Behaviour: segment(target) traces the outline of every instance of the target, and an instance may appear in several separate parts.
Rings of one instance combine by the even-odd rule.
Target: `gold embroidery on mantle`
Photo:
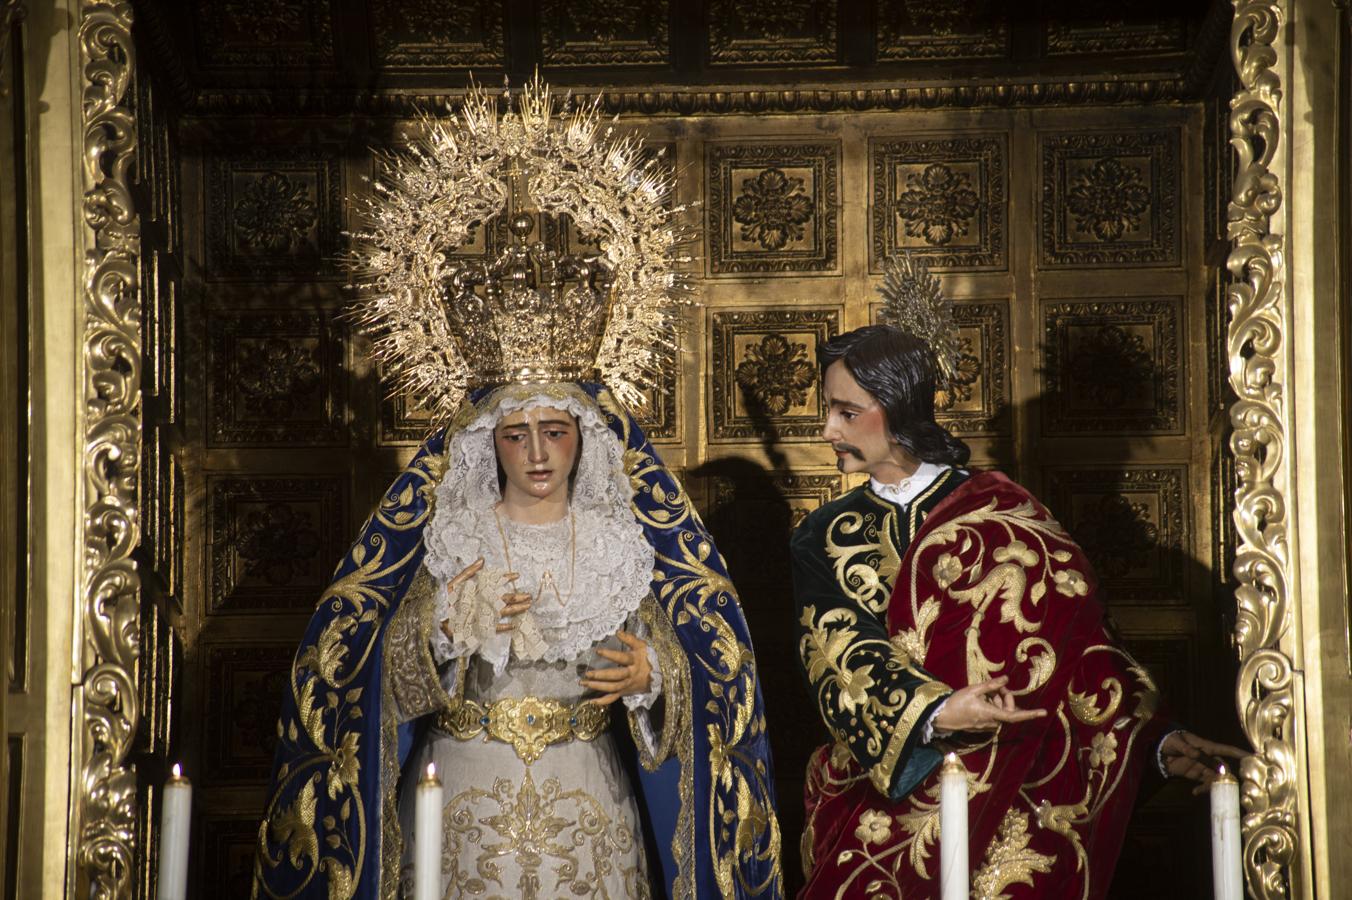
[[[637,748],[641,765],[649,772],[656,771],[662,763],[677,753],[677,742],[682,731],[690,727],[691,715],[691,692],[689,660],[670,621],[650,594],[639,606],[639,620],[648,626],[649,635],[648,639],[656,654],[662,679],[662,691],[659,701],[662,709],[661,722],[651,753],[638,725],[640,716],[647,715],[655,719],[651,711],[631,710],[628,714],[632,737]]]
[[[1090,883],[1089,863],[1087,854],[1076,826],[1083,826],[1088,820],[1089,808],[1086,802],[1074,804],[1053,805],[1044,800],[1036,809],[1037,820],[1039,825],[1064,837],[1074,849],[1076,858],[1076,871],[1084,874],[1081,897],[1087,897]],[[1092,785],[1086,787],[1086,801],[1092,790]]]
[[[1088,725],[1100,725],[1108,721],[1116,712],[1122,699],[1123,691],[1121,683],[1116,679],[1103,680],[1100,687],[1109,693],[1108,702],[1102,710],[1098,708],[1094,694],[1071,691],[1068,694],[1068,703],[1072,713],[1078,721]]]
[[[838,900],[858,896],[857,887],[867,885],[867,897],[903,897],[897,870],[907,862],[922,879],[930,880],[925,865],[932,855],[931,847],[940,839],[939,785],[937,780],[930,787],[912,794],[908,799],[910,812],[898,815],[879,809],[863,811],[855,836],[860,843],[859,847],[844,850],[837,855],[836,864],[842,866],[853,861],[856,865],[842,881],[835,895]],[[981,774],[968,772],[968,798],[990,790],[990,762]],[[899,827],[907,836],[899,840],[893,840],[893,827]],[[891,888],[892,894],[883,893],[885,887]]]
[[[917,791],[912,794],[911,812],[898,816],[897,821],[909,836],[898,843],[898,848],[908,850],[908,859],[915,873],[923,878],[929,878],[924,865],[931,855],[930,847],[940,839],[940,809],[939,804],[941,785],[937,778],[923,792]],[[983,770],[979,773],[968,771],[968,800],[991,790],[991,776],[998,756],[999,744],[997,733],[989,745],[974,748],[960,755],[963,766],[969,766],[973,751],[990,746]]]
[[[1055,858],[1041,854],[1029,848],[1030,841],[1028,816],[1011,809],[1006,812],[995,839],[988,848],[983,865],[973,876],[972,893],[975,900],[1009,900],[1010,895],[1003,891],[1014,883],[1034,887],[1034,873],[1050,873]]]
[[[932,529],[914,549],[916,557],[934,547],[975,546],[975,552],[963,553],[974,561],[965,567],[954,553],[941,553],[931,574],[952,599],[972,605],[974,613],[966,634],[967,676],[970,685],[996,677],[1005,666],[988,658],[980,644],[981,623],[993,604],[999,601],[1000,621],[1010,623],[1021,633],[1034,634],[1041,628],[1036,610],[1046,595],[1046,583],[1054,583],[1057,591],[1070,596],[1083,595],[1088,589],[1080,572],[1064,567],[1073,557],[1067,549],[1051,549],[1048,543],[1067,544],[1071,539],[1057,521],[1040,516],[1031,501],[1023,501],[1010,508],[1001,508],[997,497],[980,508],[955,516]],[[937,617],[939,605],[935,598],[920,599],[919,566],[913,566],[909,595],[916,627],[901,638],[907,648],[929,647],[929,631]],[[1026,694],[1044,683],[1056,666],[1056,655],[1049,643],[1024,640],[1018,649],[1030,670],[1029,683],[1018,690]],[[1002,529],[1009,539],[1004,544],[991,547],[981,529]],[[952,587],[966,576],[969,580],[981,575],[980,580],[967,588]],[[1036,548],[1014,535],[1018,534],[1038,542]],[[995,565],[985,570],[988,551]],[[1025,597],[1033,609],[1025,608]]]
[[[900,552],[891,538],[895,523],[895,511],[877,514],[848,511],[840,514],[825,528],[826,552],[832,560],[836,580],[844,595],[875,614],[885,614],[901,561]]]
[[[709,832],[705,848],[695,847],[694,800],[695,735],[692,727],[678,729],[674,742],[681,769],[678,784],[680,803],[671,848],[677,871],[670,890],[673,898],[695,898],[693,871],[697,852],[711,853],[721,894],[755,896],[782,890],[780,858],[781,834],[771,797],[770,775],[762,761],[749,768],[742,759],[740,745],[750,737],[765,734],[765,716],[754,714],[757,675],[752,649],[740,640],[720,609],[737,598],[732,582],[707,565],[715,547],[680,527],[689,522],[703,526],[687,494],[677,482],[675,493],[663,491],[654,479],[661,465],[649,455],[626,450],[623,464],[636,492],[651,497],[660,507],[649,513],[632,504],[636,518],[647,527],[677,532],[677,552],[658,561],[669,566],[670,578],[654,577],[655,600],[676,628],[697,621],[714,636],[708,653],[683,652],[691,670],[698,666],[708,677],[710,694],[725,701],[710,700],[704,709],[719,717],[708,725],[709,757]],[[621,430],[621,442],[628,448],[631,436],[630,421],[609,390],[602,389],[595,398],[598,405]],[[747,884],[737,861],[752,858],[772,863],[763,883]],[[726,851],[720,853],[715,835],[721,835]]]
[[[1135,707],[1115,720],[1111,727],[1095,734],[1087,747],[1080,747],[1079,753],[1089,770],[1083,798],[1077,803],[1057,804],[1035,799],[1037,789],[1062,771],[1070,758],[1064,756],[1049,775],[1035,784],[1025,784],[1019,794],[1035,812],[1038,825],[1065,838],[1075,853],[1077,871],[1083,873],[1081,897],[1087,897],[1091,881],[1088,856],[1083,844],[1082,831],[1091,825],[1118,787],[1124,774],[1134,763],[1132,759],[1140,732],[1153,717],[1158,705],[1158,692],[1148,674],[1123,650],[1108,643],[1088,647],[1083,657],[1104,653],[1122,657],[1130,672],[1140,685],[1140,690],[1134,692]],[[1114,679],[1105,679],[1099,687],[1107,696],[1101,699],[1090,692],[1075,692],[1068,688],[1066,705],[1079,706],[1071,713],[1082,723],[1080,711],[1110,720],[1100,709],[1117,709],[1121,704],[1121,685]],[[1070,724],[1062,708],[1057,709],[1069,745]]]
[[[381,721],[367,725],[361,717],[362,688],[352,686],[386,650],[376,623],[389,605],[385,590],[373,586],[408,568],[419,547],[392,561],[386,558],[388,545],[382,535],[374,534],[354,545],[348,553],[352,571],[329,586],[317,605],[330,608],[333,618],[314,642],[300,647],[290,674],[290,690],[297,709],[295,718],[278,723],[283,738],[295,744],[302,730],[316,749],[277,773],[277,784],[259,828],[255,872],[256,892],[263,897],[277,897],[266,874],[285,865],[305,875],[290,897],[319,882],[331,898],[349,898],[368,864],[366,833],[374,810],[368,810],[357,787],[363,742],[380,738],[380,788],[379,885],[381,900],[394,900],[398,886],[398,863],[402,850],[395,793],[398,777],[397,737],[398,709],[389,668],[384,669],[378,688],[381,693]],[[397,532],[421,528],[430,512],[409,513],[396,507],[411,498],[405,489],[397,495],[387,495],[372,515],[384,527]],[[415,492],[431,484],[438,460],[426,458],[413,461],[402,474],[413,478]],[[343,799],[338,814],[316,821],[307,799],[316,797],[321,788],[331,800]],[[277,801],[297,784],[295,799],[280,808]],[[416,613],[418,598],[415,592],[410,613]],[[282,848],[273,856],[269,840]],[[415,614],[407,627],[419,628]]]
[[[740,744],[751,735],[766,731],[764,716],[754,714],[755,686],[754,657],[750,648],[738,638],[732,627],[717,609],[736,593],[730,581],[712,570],[706,563],[714,548],[705,541],[692,547],[693,535],[683,533],[678,544],[679,558],[660,557],[677,575],[668,583],[658,583],[658,596],[678,626],[698,620],[713,635],[711,655],[695,657],[709,679],[709,691],[726,702],[709,701],[704,709],[719,719],[707,727],[711,781],[709,850],[715,852],[714,871],[723,897],[741,893],[756,896],[781,884],[779,858],[781,837],[778,821],[770,799],[769,773],[759,760],[752,772],[737,764]],[[745,884],[736,861],[753,856],[774,861],[770,873],[762,884]],[[718,853],[714,835],[720,829],[728,852]]]
[[[392,699],[396,706],[400,723],[446,708],[449,701],[437,675],[430,651],[430,628],[432,624],[432,602],[437,584],[425,568],[420,568],[388,627],[385,645],[385,677],[389,683]]]

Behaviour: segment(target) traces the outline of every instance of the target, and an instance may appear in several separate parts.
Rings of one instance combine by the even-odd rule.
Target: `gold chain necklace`
[[[570,575],[569,586],[566,594],[560,595],[559,589],[551,572],[547,569],[541,573],[537,593],[532,602],[537,602],[543,594],[546,584],[552,589],[561,607],[571,599],[575,584],[576,566],[576,530],[573,509],[570,503],[569,508],[570,542]],[[493,508],[496,525],[503,547],[506,566],[509,572],[515,571],[512,561],[509,541],[501,519],[499,509],[496,504]]]

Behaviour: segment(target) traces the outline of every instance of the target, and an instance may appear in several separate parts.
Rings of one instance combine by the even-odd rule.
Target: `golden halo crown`
[[[597,359],[611,301],[613,276],[607,263],[601,258],[566,255],[538,241],[528,245],[526,239],[534,225],[532,217],[518,213],[508,227],[515,240],[492,263],[472,262],[453,270],[443,285],[445,313],[461,357],[478,363],[471,366],[468,389],[512,382],[538,383],[600,379]]]
[[[471,389],[498,384],[600,379],[626,405],[640,410],[658,372],[674,353],[680,308],[691,303],[686,249],[696,234],[680,221],[686,208],[668,203],[675,178],[660,157],[644,153],[641,139],[601,124],[597,98],[583,105],[559,104],[538,76],[514,97],[506,91],[501,115],[498,100],[476,85],[468,92],[456,116],[420,119],[421,131],[403,151],[379,154],[383,172],[357,204],[361,220],[348,263],[359,295],[356,315],[387,375],[414,405],[430,410],[438,423],[451,419]],[[570,222],[588,253],[568,253],[529,238],[538,217],[566,230]],[[462,251],[478,228],[491,235],[510,232],[508,244],[492,259],[469,257]]]
[[[938,277],[931,273],[925,263],[907,251],[899,256],[890,256],[884,261],[883,278],[877,290],[884,302],[878,318],[881,323],[899,328],[912,334],[928,344],[937,365],[936,388],[947,389],[953,382],[960,353],[960,341],[951,301],[944,297]]]

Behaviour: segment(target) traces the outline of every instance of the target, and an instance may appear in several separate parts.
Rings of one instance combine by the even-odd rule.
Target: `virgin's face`
[[[506,475],[504,500],[566,500],[570,477],[578,451],[579,433],[576,421],[570,413],[549,407],[536,407],[513,412],[499,421],[494,432],[497,457]]]

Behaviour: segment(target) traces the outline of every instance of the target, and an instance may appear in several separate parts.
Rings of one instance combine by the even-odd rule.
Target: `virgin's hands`
[[[596,652],[605,659],[617,665],[599,669],[589,669],[579,681],[585,688],[601,692],[603,696],[591,701],[599,705],[607,705],[626,695],[647,693],[651,688],[651,666],[648,659],[646,642],[620,629],[615,636],[630,649],[621,651],[598,648]]]
[[[1014,696],[1006,687],[1009,678],[1003,676],[979,684],[967,686],[952,693],[933,720],[935,731],[947,733],[962,731],[995,731],[1003,724],[1022,722],[1040,718],[1046,715],[1045,709],[1034,709],[1022,710],[1017,707]]]
[[[502,594],[503,607],[501,611],[501,618],[507,621],[500,620],[496,627],[497,634],[511,631],[516,628],[517,623],[511,620],[529,609],[532,603],[532,595],[522,592],[512,591]],[[519,573],[506,573],[505,578],[508,582],[515,582],[519,577]]]
[[[1172,776],[1188,778],[1198,783],[1192,792],[1196,795],[1201,793],[1218,778],[1218,764],[1222,757],[1238,761],[1248,754],[1240,748],[1210,741],[1188,731],[1171,732],[1160,745],[1160,752],[1166,771]]]
[[[465,568],[449,581],[446,588],[448,595],[454,596],[468,580],[474,577],[481,569],[485,560],[481,557]],[[454,638],[449,626],[449,619],[445,619],[440,622],[440,627],[447,638],[453,641]]]

